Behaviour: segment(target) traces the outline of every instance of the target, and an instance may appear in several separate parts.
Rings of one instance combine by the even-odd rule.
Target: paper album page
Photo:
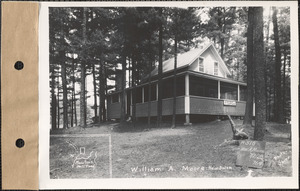
[[[297,1],[198,1],[162,2],[39,2],[38,7],[38,18],[32,11],[32,27],[38,27],[37,34],[28,29],[38,40],[38,62],[33,62],[31,70],[24,58],[16,58],[6,63],[3,54],[1,64],[2,108],[12,120],[14,104],[21,98],[10,98],[16,90],[7,88],[3,93],[5,82],[30,69],[30,79],[20,82],[25,89],[21,92],[29,96],[27,101],[15,106],[26,109],[23,121],[11,122],[1,130],[17,132],[22,128],[21,124],[35,126],[31,132],[0,139],[12,147],[6,154],[15,150],[26,153],[28,148],[35,148],[37,143],[30,145],[38,124],[38,172],[29,172],[38,175],[38,189],[201,189],[298,188],[298,163],[299,159],[298,130],[298,75],[299,65],[298,30],[297,26],[298,20]],[[19,71],[12,67],[17,60],[23,61],[24,69]],[[17,148],[15,143],[18,138],[24,139],[25,147]],[[28,168],[36,169],[37,161],[29,159]],[[2,164],[6,163],[13,162],[2,157]],[[16,130],[6,128],[12,124],[16,125]],[[35,149],[30,149],[32,155],[37,156]],[[3,103],[5,95],[10,102]],[[30,188],[36,189],[36,184],[30,184]],[[7,43],[2,38],[2,47]],[[13,33],[5,35],[11,39]],[[12,25],[5,25],[13,31]],[[6,170],[10,177],[15,176]],[[32,57],[37,58],[33,52]]]
[[[39,108],[38,95],[38,84],[39,80],[38,61],[39,52],[38,47],[38,36],[39,2],[1,2],[1,96],[1,176],[2,189],[25,189],[38,190],[38,176],[38,134],[39,130],[38,125]]]

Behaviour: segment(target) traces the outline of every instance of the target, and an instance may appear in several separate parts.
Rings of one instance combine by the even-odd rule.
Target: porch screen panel
[[[136,90],[136,103],[142,103],[142,87],[138,87]]]
[[[112,94],[111,99],[111,103],[115,103],[119,102],[119,93],[115,93],[117,94]]]
[[[149,85],[148,84],[144,86],[144,102],[148,102],[149,98]]]
[[[185,95],[185,76],[180,75],[182,76],[177,76],[176,81],[177,88],[176,86],[176,88],[177,96],[181,96]]]
[[[218,83],[217,81],[199,77],[194,76],[190,76],[190,81],[189,79],[190,85],[189,83],[190,95],[205,97],[218,98]]]
[[[236,84],[233,84],[222,82],[220,84],[221,95],[221,99],[237,100],[238,96],[237,93],[238,95],[238,88]]]
[[[154,83],[152,83],[150,87],[151,88],[150,97],[150,101],[154,101],[156,100],[156,84]],[[145,87],[144,85],[144,102],[145,102],[149,101],[149,85],[148,83]]]
[[[245,86],[240,85],[240,101],[246,101],[247,99],[247,87]]]
[[[169,79],[164,79],[163,82],[163,93],[162,97],[163,99],[167,98],[171,98],[173,93],[173,79],[171,78],[167,78]]]
[[[157,94],[156,90],[157,92],[156,83],[152,83],[154,84],[151,84],[151,97],[150,101],[154,101],[157,100]]]
[[[168,98],[172,98],[173,96],[173,88],[174,78],[168,78],[164,80],[163,81],[163,99]],[[176,76],[176,96],[183,96],[185,93],[185,81],[184,76]]]

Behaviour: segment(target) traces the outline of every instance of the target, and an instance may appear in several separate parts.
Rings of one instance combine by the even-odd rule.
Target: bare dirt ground
[[[84,130],[79,128],[75,128],[53,132],[50,141],[50,178],[109,178],[109,149],[107,137],[75,138],[58,138],[53,134],[85,134],[89,136],[97,134],[111,135],[111,172],[113,178],[152,178],[179,177],[183,178],[188,177],[244,177],[248,175],[249,167],[236,167],[236,156],[239,146],[232,144],[221,144],[232,138],[232,133],[229,120],[194,124],[191,126],[178,125],[175,129],[171,129],[169,124],[165,124],[160,128],[153,128],[147,129],[145,124],[139,124],[133,129],[130,123],[122,127],[117,123],[108,122],[100,126],[90,126]],[[275,176],[292,176],[291,159],[290,125],[285,125],[273,123],[268,123],[265,138],[266,143],[265,160],[263,169],[251,169],[253,177],[262,176],[266,177]],[[74,168],[75,155],[77,151],[71,152],[72,149],[69,143],[72,141],[78,145],[84,145],[87,151],[98,149],[98,155],[95,164],[92,168]],[[252,135],[254,129],[251,128],[246,130]],[[242,120],[234,120],[236,124],[241,124]]]

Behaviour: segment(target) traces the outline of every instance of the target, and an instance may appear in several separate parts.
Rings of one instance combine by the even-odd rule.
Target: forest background
[[[122,70],[123,82],[122,91],[127,87],[134,87],[141,82],[142,78],[148,74],[157,66],[160,68],[162,61],[181,53],[200,46],[209,41],[213,42],[232,74],[230,78],[248,83],[248,98],[255,98],[255,84],[263,84],[262,99],[265,105],[262,109],[264,121],[272,121],[283,123],[290,119],[290,32],[290,11],[288,7],[265,7],[260,9],[244,7],[196,7],[183,9],[179,8],[145,7],[134,8],[113,7],[103,8],[75,7],[73,8],[49,8],[50,37],[50,55],[51,126],[52,130],[77,126],[85,127],[89,123],[101,123],[106,121],[106,95],[115,89],[114,81],[118,70]],[[249,123],[252,114],[247,105],[245,119],[244,123]],[[260,68],[264,77],[259,79],[255,77],[257,68]],[[258,40],[262,43],[260,54],[255,54]],[[161,116],[157,116],[158,127],[161,122]],[[262,39],[257,39],[258,33],[263,34]],[[255,65],[256,61],[259,57],[260,65]],[[121,122],[126,120],[124,114],[121,118]],[[158,95],[158,104],[162,98]],[[247,104],[252,102],[247,99]]]

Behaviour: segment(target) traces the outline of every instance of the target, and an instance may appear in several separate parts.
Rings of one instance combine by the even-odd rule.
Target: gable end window
[[[199,58],[199,70],[200,72],[204,72],[204,63],[202,58]]]
[[[218,62],[214,62],[214,75],[218,76]]]

